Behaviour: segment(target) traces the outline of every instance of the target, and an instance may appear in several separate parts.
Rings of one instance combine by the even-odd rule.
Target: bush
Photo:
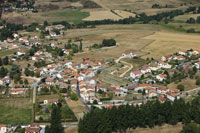
[[[179,91],[184,91],[184,87],[185,89],[184,85],[180,84],[177,86],[177,89],[181,90]]]
[[[78,98],[77,94],[73,93],[70,95],[70,99],[73,100],[77,101],[78,99]]]

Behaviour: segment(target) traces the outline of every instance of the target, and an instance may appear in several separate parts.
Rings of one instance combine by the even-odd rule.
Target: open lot
[[[10,55],[18,51],[18,49],[28,50],[26,49],[28,48],[21,47],[19,48],[8,49],[0,51],[0,57],[2,57]]]
[[[183,124],[179,123],[176,125],[170,125],[166,124],[160,127],[157,126],[153,128],[138,128],[134,130],[128,130],[127,133],[133,133],[131,132],[138,133],[179,133],[182,129],[182,125]]]
[[[84,112],[88,112],[88,111],[81,101],[80,100],[76,101],[73,101],[69,99],[69,100],[66,101],[71,110],[73,111],[75,115],[78,120],[83,117],[84,113]]]
[[[79,38],[83,39],[83,45],[84,49],[96,43],[99,44],[105,39],[110,39],[112,38],[116,40],[120,45],[120,46],[110,48],[106,48],[93,50],[89,52],[86,49],[85,52],[81,54],[79,54],[73,57],[73,61],[78,62],[82,61],[82,57],[88,57],[94,59],[104,59],[108,58],[113,57],[117,58],[122,55],[122,53],[128,50],[132,49],[139,50],[151,43],[153,41],[150,39],[142,39],[143,37],[154,34],[154,32],[159,31],[161,27],[154,25],[145,25],[135,24],[133,25],[112,25],[98,26],[97,28],[85,29],[77,29],[69,30],[65,32],[65,36],[60,37],[59,40],[66,43],[68,39],[72,39]]]
[[[185,88],[184,89],[185,91],[190,90],[191,90],[198,87],[196,84],[196,80],[195,79],[191,79],[187,78],[189,79],[185,79],[178,83],[172,83],[168,85],[169,90],[170,89],[174,89],[178,87],[176,86],[180,84],[184,85]]]
[[[154,41],[149,45],[145,47],[142,51],[151,53],[149,55],[142,57],[144,58],[148,57],[159,58],[164,55],[169,55],[178,51],[185,51],[192,48],[193,49],[199,49],[200,47],[199,43],[200,39],[199,35],[197,34],[175,33],[177,32],[156,32],[155,34],[142,38],[145,39],[149,39]]]
[[[14,98],[16,99],[11,98],[7,99],[8,98],[4,99],[0,99],[0,124],[27,124],[31,122],[32,118],[32,106],[30,98]]]

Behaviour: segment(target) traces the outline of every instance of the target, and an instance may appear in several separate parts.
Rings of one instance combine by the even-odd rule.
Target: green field
[[[32,113],[31,104],[28,103],[29,99],[20,98],[16,98],[11,100],[5,99],[0,99],[0,124],[27,124],[31,122],[32,118]]]
[[[79,10],[67,10],[69,11],[59,12],[48,14],[44,14],[41,16],[48,17],[53,17],[58,19],[59,21],[59,19],[64,20],[70,22],[77,23],[75,24],[82,22],[82,18],[83,19],[89,16],[89,13],[87,12],[82,12]]]

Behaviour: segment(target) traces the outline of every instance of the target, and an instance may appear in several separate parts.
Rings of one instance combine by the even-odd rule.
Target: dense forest
[[[117,132],[123,132],[127,130],[128,129],[134,129],[138,127],[144,128],[148,127],[153,128],[156,124],[160,126],[165,123],[173,125],[178,124],[176,123],[181,122],[185,124],[190,123],[192,120],[196,123],[200,123],[200,97],[197,97],[194,99],[189,103],[187,103],[182,99],[176,100],[172,103],[168,101],[161,103],[158,101],[150,101],[145,104],[143,104],[140,106],[126,105],[122,105],[118,107],[113,106],[111,109],[104,108],[102,109],[97,109],[99,108],[92,109],[92,111],[84,115],[84,116],[79,122],[79,127],[78,129],[79,133],[100,133],[104,132],[109,133],[114,131]]]

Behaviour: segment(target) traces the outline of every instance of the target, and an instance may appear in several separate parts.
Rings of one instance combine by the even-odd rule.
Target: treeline
[[[187,103],[182,99],[176,100],[172,103],[168,101],[161,103],[158,101],[149,101],[145,104],[143,104],[140,106],[126,105],[122,105],[117,108],[114,106],[110,109],[105,108],[101,109],[96,108],[91,110],[92,111],[86,114],[85,114],[83,118],[79,120],[78,128],[78,132],[81,133],[97,133],[104,132],[108,133],[115,132],[120,132],[124,131],[124,132],[128,129],[134,129],[138,127],[145,128],[149,127],[151,128],[157,125],[160,126],[163,124],[167,123],[168,124],[175,125],[179,122],[181,122],[185,124],[190,122],[193,121],[196,123],[200,123],[200,97],[197,97],[190,102],[191,103]]]
[[[116,41],[113,39],[104,39],[102,42],[102,44],[94,44],[90,47],[92,48],[96,48],[95,49],[99,48],[106,47],[116,46]]]
[[[200,24],[200,16],[198,16],[196,20],[194,18],[190,18],[185,22],[191,24],[196,24],[194,23]]]

